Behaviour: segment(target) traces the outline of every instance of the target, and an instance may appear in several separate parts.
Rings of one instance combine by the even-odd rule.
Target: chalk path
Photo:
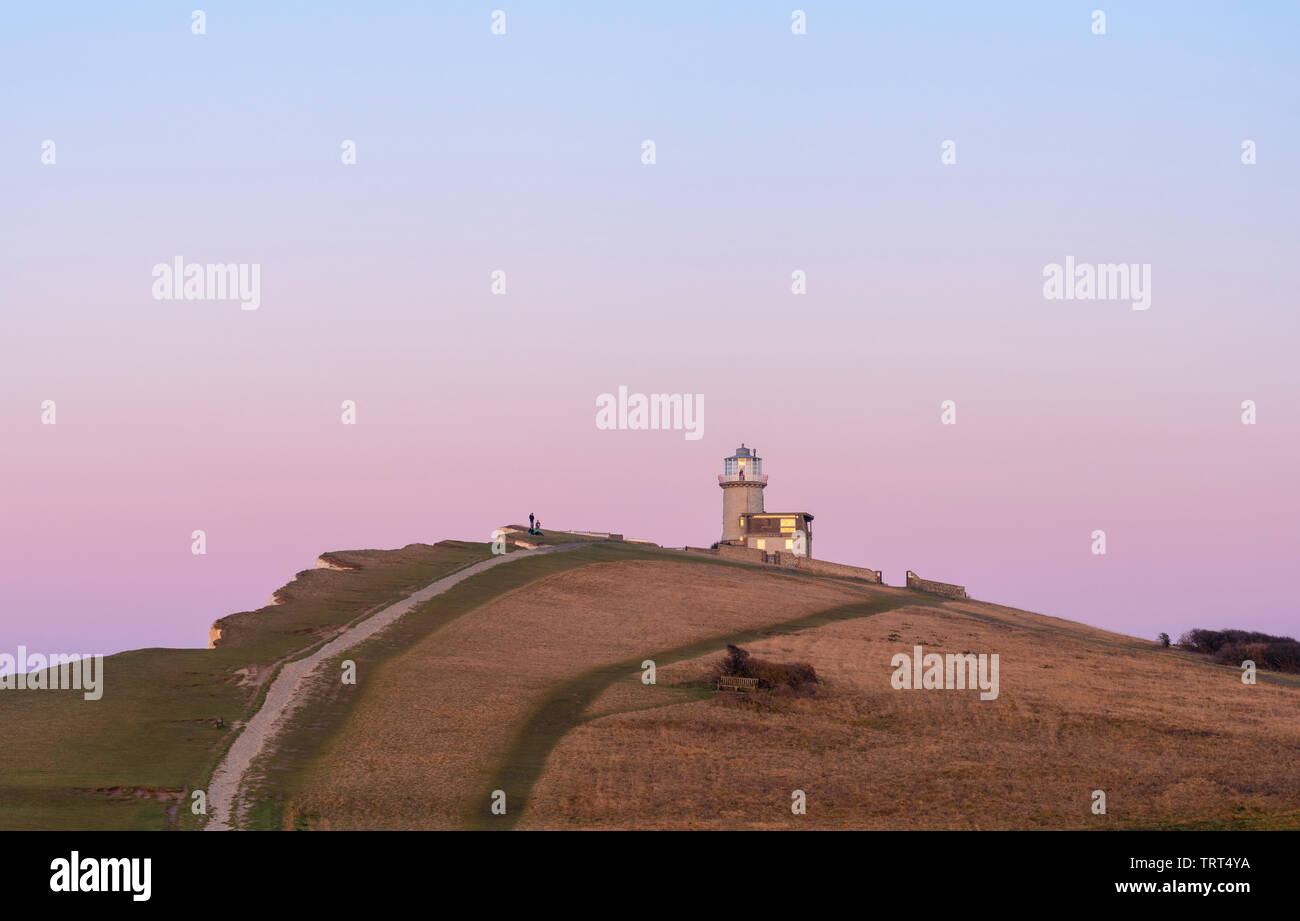
[[[251,765],[301,703],[300,693],[306,688],[308,680],[321,664],[373,636],[421,604],[462,582],[489,569],[518,559],[583,547],[590,543],[568,543],[528,550],[518,550],[473,564],[434,582],[355,625],[309,656],[286,664],[273,681],[260,708],[249,720],[213,773],[207,792],[207,802],[212,811],[204,830],[221,831],[238,828],[247,805],[241,800],[241,790]]]

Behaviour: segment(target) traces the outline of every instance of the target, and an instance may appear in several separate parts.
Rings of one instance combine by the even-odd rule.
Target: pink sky
[[[203,645],[212,619],[254,607],[324,550],[488,537],[493,527],[537,513],[548,526],[618,531],[670,545],[707,544],[720,536],[720,461],[744,440],[766,458],[768,508],[813,512],[816,556],[967,585],[972,595],[1142,636],[1222,625],[1300,635],[1294,592],[1300,506],[1297,391],[1296,70],[1291,23],[1256,10],[1234,31],[1168,11],[1129,11],[1100,39],[1073,13],[1031,5],[1005,17],[964,5],[922,20],[906,6],[823,12],[801,44],[785,20],[657,5],[635,14],[531,12],[497,41],[472,9],[303,18],[236,3],[200,39],[164,21],[93,10],[73,20],[37,6],[0,44],[12,108],[0,129],[0,207],[5,332],[1,338],[0,647],[104,652],[149,645]],[[151,299],[151,267],[175,259],[261,264],[261,307]],[[1153,306],[1043,299],[1042,267],[1065,260],[1151,264]],[[617,389],[705,395],[704,434],[596,430],[595,397]],[[342,138],[357,140],[358,164],[339,163]],[[342,400],[358,402],[358,425],[339,424]],[[40,425],[41,401],[57,401],[58,425]],[[958,425],[940,425],[941,401],[957,401]],[[1243,137],[1259,144],[1258,164],[1239,162]],[[958,163],[940,164],[940,142],[957,139]],[[808,272],[808,294],[790,294],[791,270]],[[208,555],[190,554],[192,530],[207,531]],[[1090,553],[1092,530],[1107,531],[1108,555]],[[38,159],[45,138],[59,142],[56,166]],[[508,294],[488,292],[494,269],[507,271]],[[1240,424],[1244,399],[1257,401],[1258,425]],[[658,163],[640,163],[643,139],[657,141]]]

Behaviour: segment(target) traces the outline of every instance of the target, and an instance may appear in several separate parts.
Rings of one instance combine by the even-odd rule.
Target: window
[[[794,543],[792,539],[785,539],[785,550],[793,550],[793,545]]]
[[[766,541],[763,539],[758,539],[756,542],[757,549],[764,550],[766,549]]]
[[[795,520],[793,517],[789,518],[783,518],[780,519],[780,526],[782,530],[793,530],[795,527]]]

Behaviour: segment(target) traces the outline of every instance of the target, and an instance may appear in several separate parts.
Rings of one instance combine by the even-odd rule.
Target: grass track
[[[719,635],[591,670],[563,684],[535,712],[517,736],[507,757],[480,798],[482,806],[466,819],[469,827],[487,830],[507,830],[513,828],[523,814],[533,786],[541,775],[547,758],[566,734],[586,721],[583,713],[597,697],[615,682],[640,671],[642,659],[651,659],[659,666],[696,658],[721,650],[727,645],[751,642],[770,636],[798,632],[840,621],[866,617],[914,603],[914,599],[898,595],[889,595],[854,604],[845,605],[768,626]],[[506,792],[508,811],[504,816],[490,813],[491,793],[498,789]]]
[[[356,663],[360,679],[354,687],[319,680],[306,690],[302,704],[280,729],[274,747],[255,762],[253,773],[258,777],[247,793],[252,804],[247,816],[247,827],[265,829],[310,828],[314,817],[286,814],[285,804],[294,800],[318,760],[342,730],[355,704],[371,685],[363,678],[458,618],[541,579],[592,564],[641,560],[680,562],[753,571],[755,565],[635,543],[592,541],[590,545],[559,553],[523,559],[468,579],[410,612],[380,634],[348,650],[345,656],[322,664],[320,674],[331,673],[345,657]],[[825,581],[819,577],[797,572],[762,568],[770,576],[805,581]],[[554,533],[554,543],[560,543],[561,532]]]

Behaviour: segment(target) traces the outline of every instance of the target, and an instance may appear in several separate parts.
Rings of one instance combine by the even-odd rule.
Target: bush
[[[772,690],[783,688],[799,691],[819,683],[814,667],[807,663],[776,663],[756,658],[743,648],[728,644],[727,654],[714,665],[711,670],[713,684],[721,677],[757,678],[759,688]]]
[[[1271,670],[1300,673],[1300,643],[1289,637],[1274,636],[1258,632],[1226,629],[1217,631],[1202,629],[1194,629],[1183,634],[1179,644],[1192,651],[1211,656],[1219,663],[1236,666],[1248,659],[1254,661],[1257,667]]]
[[[715,681],[719,677],[756,677],[750,673],[750,654],[738,646],[727,644],[727,655],[713,666],[712,670]]]
[[[1171,644],[1171,639],[1168,633],[1162,632],[1158,635],[1158,639],[1162,647],[1168,648]]]

